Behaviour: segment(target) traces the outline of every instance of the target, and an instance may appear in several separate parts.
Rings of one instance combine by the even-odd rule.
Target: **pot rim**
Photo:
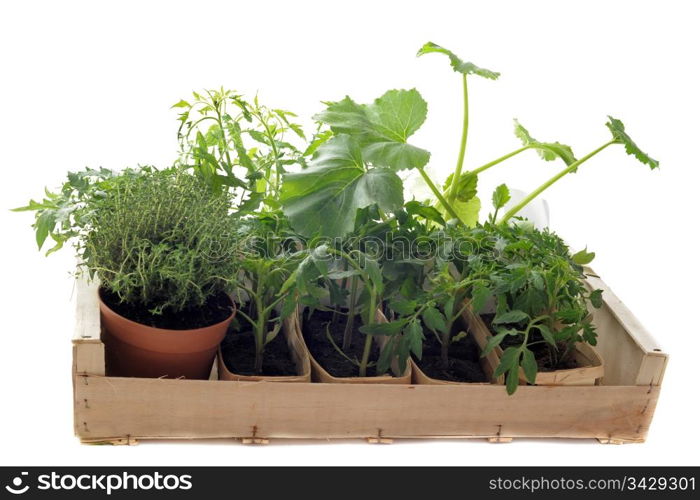
[[[222,326],[227,323],[231,322],[237,311],[237,306],[235,302],[228,293],[226,295],[231,304],[232,309],[230,315],[225,319],[219,322],[209,325],[196,328],[186,329],[173,329],[161,328],[148,325],[132,320],[118,313],[108,306],[102,297],[103,289],[101,285],[98,289],[98,298],[101,306],[127,323],[138,327],[152,330],[159,333],[179,333],[200,331]]]

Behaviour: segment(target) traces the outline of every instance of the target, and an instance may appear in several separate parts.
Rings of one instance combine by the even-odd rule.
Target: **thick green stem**
[[[440,203],[450,215],[452,217],[462,222],[457,213],[451,205],[440,192],[440,191],[430,178],[423,168],[419,168],[418,170],[426,183],[436,197]]]
[[[358,276],[353,276],[351,282],[351,287],[350,300],[346,325],[343,337],[342,350],[347,351],[351,345],[354,326],[355,312],[355,305],[357,298],[358,280]]]
[[[512,152],[507,154],[484,165],[475,169],[470,171],[473,174],[478,174],[506,160],[518,154],[531,148],[531,146],[527,145],[529,146],[524,146]]]
[[[365,377],[373,339],[373,335],[366,335],[362,359],[359,368],[359,377]],[[371,289],[370,294],[369,308],[367,314],[366,324],[369,326],[375,323],[375,319],[377,304],[376,305],[377,296],[375,291]]]
[[[544,183],[533,191],[520,202],[512,207],[499,221],[499,224],[505,223],[540,194],[561,178],[574,171],[583,163],[605,149],[609,146],[615,143],[615,141],[610,141],[570,165]]]
[[[452,203],[456,198],[458,190],[458,186],[462,171],[466,149],[469,120],[468,92],[467,83],[467,78],[466,74],[462,74],[463,100],[463,104],[464,108],[463,113],[463,123],[459,154],[455,171],[453,175],[452,182],[448,198],[448,202]]]
[[[258,289],[258,293],[255,297],[255,303],[257,319],[255,326],[254,324],[255,334],[255,364],[254,368],[255,374],[262,374],[263,361],[265,341],[265,330],[267,327],[267,322],[265,319],[265,315],[263,312],[263,308]]]

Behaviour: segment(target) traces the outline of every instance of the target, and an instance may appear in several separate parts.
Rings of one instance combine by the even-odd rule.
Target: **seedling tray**
[[[75,434],[84,443],[134,444],[140,440],[159,439],[239,439],[246,443],[266,443],[271,439],[338,439],[361,438],[378,444],[401,438],[486,438],[493,442],[506,442],[516,438],[593,438],[605,443],[644,442],[655,410],[668,357],[632,314],[597,276],[589,271],[588,286],[603,289],[604,306],[592,311],[599,334],[598,350],[605,361],[605,375],[597,386],[520,386],[514,396],[508,396],[503,385],[477,384],[424,385],[402,384],[355,384],[218,381],[215,365],[210,380],[188,380],[105,377],[104,345],[102,341],[96,286],[82,281],[77,282],[77,316],[73,347],[73,370]]]

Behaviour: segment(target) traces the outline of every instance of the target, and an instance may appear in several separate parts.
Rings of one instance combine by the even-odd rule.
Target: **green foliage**
[[[475,74],[484,78],[495,80],[500,76],[500,73],[479,67],[470,62],[466,62],[459,58],[451,51],[431,42],[427,42],[418,51],[417,56],[420,56],[431,53],[440,53],[448,56],[451,65],[454,71],[464,75]]]
[[[516,120],[514,120],[514,132],[516,137],[520,139],[524,146],[536,149],[541,158],[546,161],[552,161],[558,158],[562,159],[568,166],[577,161],[570,146],[562,144],[558,142],[546,143],[540,142],[532,138],[527,130]]]
[[[262,205],[272,210],[278,207],[277,199],[281,188],[281,177],[291,165],[304,165],[313,149],[305,150],[305,146],[294,145],[287,136],[305,143],[307,138],[300,124],[296,122],[296,114],[285,110],[270,108],[260,103],[257,96],[250,102],[236,92],[222,89],[194,92],[190,101],[181,100],[172,107],[180,110],[178,135],[181,152],[181,162],[191,168],[217,190],[229,189],[241,197],[239,211],[243,213],[255,212]],[[316,134],[311,141],[315,149],[327,139],[328,135]]]
[[[113,184],[116,174],[109,169],[86,169],[82,171],[68,173],[67,180],[58,192],[45,191],[45,198],[39,202],[31,200],[27,206],[13,209],[18,212],[35,211],[35,221],[34,226],[38,247],[40,251],[49,236],[56,244],[46,253],[48,255],[62,248],[64,244],[72,240],[75,242],[79,255],[83,252],[82,242],[78,238],[84,235],[91,222],[95,212],[95,204],[105,197]],[[127,169],[120,175],[124,176],[139,175],[138,170]]]
[[[293,313],[297,306],[297,291],[290,288],[283,289],[285,283],[303,260],[305,253],[299,248],[295,236],[290,230],[286,219],[281,214],[270,212],[243,219],[237,229],[234,240],[240,241],[236,257],[241,269],[238,279],[238,303],[242,305],[238,312],[250,328],[255,340],[255,360],[254,367],[256,374],[261,374],[266,345],[270,343],[281,331],[283,321]],[[247,303],[247,307],[242,306]]]
[[[337,103],[330,103],[326,110],[315,116],[317,120],[330,126],[335,136],[317,148],[307,170],[286,175],[280,198],[284,211],[296,231],[305,236],[319,235],[330,237],[346,236],[353,229],[357,211],[374,204],[385,214],[397,211],[403,203],[403,184],[395,171],[423,166],[428,162],[429,152],[405,143],[425,120],[427,106],[416,90],[392,90],[368,105],[359,105],[348,97]]]
[[[125,175],[112,178],[112,184],[103,198],[91,205],[94,210],[84,240],[83,264],[92,273],[97,273],[104,289],[114,293],[124,302],[140,305],[156,314],[166,310],[177,312],[187,308],[201,306],[211,296],[228,289],[236,271],[234,258],[237,240],[231,236],[235,220],[229,215],[230,201],[228,196],[211,192],[204,181],[177,168],[162,171],[144,170],[138,175]]]
[[[376,203],[383,212],[392,212],[400,208],[403,202],[403,185],[401,180],[392,169],[380,167],[371,168],[366,165],[362,150],[355,137],[341,134],[331,139],[318,149],[307,170],[297,173],[286,174],[280,199],[285,213],[295,230],[305,236],[319,235],[331,237],[344,236],[353,230],[357,210]]]
[[[614,142],[621,144],[625,147],[625,150],[628,154],[633,156],[642,163],[648,165],[652,170],[659,167],[659,162],[655,160],[641,150],[637,145],[630,137],[625,130],[624,124],[619,120],[608,115],[608,121],[606,125],[613,137]]]

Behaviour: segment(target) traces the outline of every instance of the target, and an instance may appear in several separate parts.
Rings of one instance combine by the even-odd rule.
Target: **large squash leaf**
[[[427,151],[407,143],[408,138],[418,130],[427,117],[427,104],[418,91],[412,88],[411,90],[390,90],[369,105],[358,104],[349,97],[337,102],[329,104],[326,110],[314,116],[317,121],[328,124],[335,134],[349,134],[356,138],[361,147],[365,161],[375,166],[380,166],[399,170],[425,167],[431,154]]]
[[[402,181],[392,169],[381,167],[367,168],[359,141],[355,137],[343,134],[331,139],[318,148],[315,156],[304,171],[285,175],[283,187],[280,200],[285,214],[289,217],[292,227],[301,234],[308,237],[315,235],[330,237],[341,237],[353,230],[357,210],[375,204],[384,212],[392,212],[399,209],[403,203],[403,190]]]

